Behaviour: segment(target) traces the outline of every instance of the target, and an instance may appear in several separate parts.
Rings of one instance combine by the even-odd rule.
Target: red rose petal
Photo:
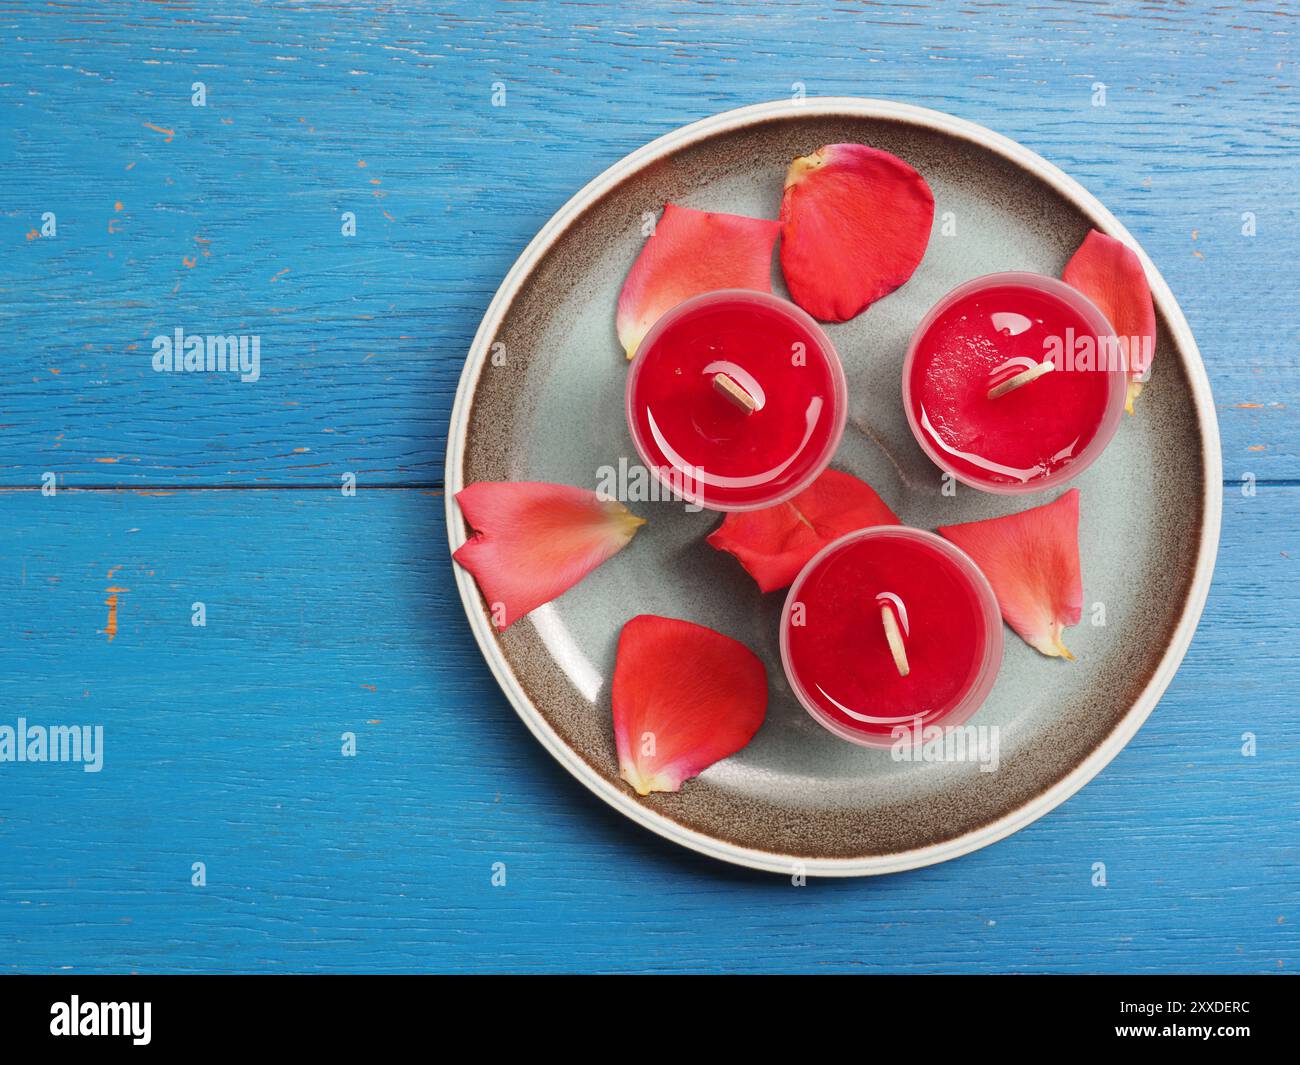
[[[706,538],[714,548],[733,554],[765,593],[790,586],[800,570],[820,549],[846,533],[869,526],[902,524],[868,484],[849,474],[828,468],[806,489],[785,503],[753,511],[730,513],[716,530]]]
[[[780,225],[776,221],[694,210],[667,203],[652,235],[647,241],[626,278],[618,300],[616,323],[619,338],[630,360],[647,332],[665,312],[691,296],[721,289],[738,288],[771,292],[771,256]]]
[[[1092,229],[1063,271],[1062,279],[1092,300],[1109,320],[1129,357],[1130,378],[1126,409],[1133,413],[1133,401],[1140,392],[1154,355],[1156,327],[1152,297],[1144,269],[1136,253],[1122,242]]]
[[[640,614],[621,629],[612,688],[613,720],[621,777],[643,796],[656,791],[679,791],[683,782],[744,747],[764,722],[767,702],[767,675],[760,659],[745,645],[705,627],[687,621]]]
[[[903,284],[913,273],[925,253],[932,227],[934,200],[930,188],[916,170],[890,153],[858,144],[833,144],[793,161],[787,174],[781,213],[781,263],[786,283],[794,301],[817,319],[835,322],[851,319],[871,304]]]
[[[990,582],[1006,622],[1030,645],[1045,655],[1074,658],[1062,642],[1062,628],[1079,623],[1082,610],[1082,591],[1078,545],[1079,491],[1072,488],[1052,503],[1004,517],[938,528],[939,533],[968,553]]]
[[[489,605],[494,625],[503,630],[532,610],[563,593],[624,547],[644,522],[619,503],[601,499],[595,492],[571,486],[531,482],[478,482],[457,493],[456,498],[467,523],[478,532],[455,552],[453,558],[473,575]]]

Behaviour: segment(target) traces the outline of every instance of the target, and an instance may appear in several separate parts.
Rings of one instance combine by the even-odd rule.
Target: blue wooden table
[[[1299,967],[1300,671],[1300,369],[1295,13],[1282,4],[464,3],[327,6],[92,3],[6,5],[0,95],[0,305],[5,373],[0,391],[0,721],[104,726],[103,771],[66,764],[0,764],[0,971],[430,970],[1285,971]],[[451,582],[440,485],[448,410],[469,340],[499,280],[540,224],[584,182],[639,145],[687,121],[798,92],[888,97],[949,111],[1014,137],[1080,179],[1136,234],[1169,281],[1202,345],[1222,425],[1227,502],[1218,570],[1203,624],[1177,679],[1137,739],[1084,791],[1016,837],[946,865],[872,881],[791,883],[678,851],[606,809],[540,751],[499,693],[470,638]],[[260,337],[259,378],[153,372],[151,341],[176,330]]]

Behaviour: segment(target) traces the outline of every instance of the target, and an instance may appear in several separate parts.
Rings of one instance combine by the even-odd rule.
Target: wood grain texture
[[[0,486],[34,489],[44,472],[104,491],[0,491],[0,719],[104,724],[105,769],[0,764],[0,965],[4,970],[1049,971],[1290,971],[1298,965],[1300,730],[1294,715],[1300,512],[1296,122],[1294,15],[1285,5],[678,3],[646,4],[399,3],[351,9],[73,2],[45,7],[0,1],[8,51],[0,85],[0,315],[8,373],[0,393]],[[1098,779],[1054,813],[999,845],[936,868],[865,882],[789,882],[727,868],[660,842],[595,801],[526,735],[472,645],[452,583],[438,494],[447,414],[466,349],[492,291],[534,232],[582,183],[653,137],[718,110],[789,95],[797,82],[810,94],[883,96],[946,110],[1012,136],[1079,178],[1135,232],[1171,284],[1202,346],[1220,410],[1228,497],[1219,567],[1203,625],[1174,684],[1138,737]],[[175,329],[262,336],[259,382],[152,372],[150,338]],[[190,887],[191,862],[207,863],[208,887]],[[355,498],[336,491],[342,472],[358,474]],[[346,731],[357,734],[357,758],[339,755]],[[205,82],[207,107],[190,106],[193,82]],[[1254,497],[1236,491],[1243,473],[1261,481]],[[356,212],[357,236],[341,235],[342,212]],[[43,213],[55,212],[57,236],[40,237]],[[207,627],[191,626],[193,602],[206,604]],[[492,887],[492,863],[506,863],[507,885]],[[1107,85],[1106,107],[1091,106],[1094,82]],[[1244,732],[1257,735],[1257,756],[1242,757]],[[1090,885],[1100,860],[1109,886]]]
[[[508,708],[468,634],[444,549],[441,498],[422,491],[248,492],[0,494],[10,519],[0,541],[4,602],[0,687],[3,721],[104,724],[104,770],[90,775],[71,765],[0,765],[0,964],[9,969],[566,970],[1152,970],[1275,971],[1296,966],[1300,728],[1281,678],[1300,675],[1300,649],[1278,635],[1292,630],[1299,605],[1300,488],[1265,487],[1254,498],[1229,497],[1228,539],[1201,632],[1171,689],[1132,744],[1077,797],[1012,838],[946,865],[869,881],[808,883],[741,871],[680,850],[617,816],[550,760]],[[120,587],[116,638],[105,636],[107,586]],[[189,885],[193,861],[206,862],[207,887]],[[1093,862],[1105,862],[1108,887],[1092,887]],[[356,733],[357,757],[341,756],[341,735]],[[206,604],[207,626],[191,625],[193,602]],[[1242,757],[1243,733],[1257,735],[1257,756]],[[493,863],[506,863],[506,886],[492,887]]]
[[[848,6],[817,3],[598,5],[494,3],[302,9],[236,4],[227,18],[205,15],[200,5],[73,4],[50,8],[15,6],[2,16],[16,37],[0,91],[0,204],[5,252],[0,266],[11,385],[0,398],[0,484],[33,484],[47,470],[67,484],[336,483],[344,470],[371,484],[439,480],[450,399],[468,343],[497,283],[538,227],[583,183],[653,137],[718,110],[804,91],[894,98],[949,111],[1010,135],[1069,171],[1115,211],[1164,271],[1205,351],[1223,421],[1225,465],[1230,476],[1300,478],[1300,383],[1296,361],[1299,205],[1293,21],[1282,6],[1097,4]],[[258,383],[152,372],[150,341],[176,329],[262,337],[262,375]],[[56,214],[57,236],[39,237],[43,213]],[[207,107],[191,106],[193,82],[206,85]],[[356,236],[341,235],[343,211],[356,213]],[[1256,236],[1242,236],[1243,212],[1255,214]],[[1096,83],[1106,85],[1106,106],[1092,106]],[[495,84],[504,85],[504,107],[491,104]]]

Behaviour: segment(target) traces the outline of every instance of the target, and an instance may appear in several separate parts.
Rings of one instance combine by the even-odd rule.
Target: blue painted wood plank
[[[1117,4],[987,7],[779,4],[524,5],[450,2],[436,9],[290,11],[242,3],[223,16],[115,2],[0,11],[10,43],[0,89],[0,319],[8,376],[0,397],[0,485],[33,485],[49,469],[71,484],[333,484],[344,469],[373,484],[437,480],[451,395],[468,340],[501,275],[538,226],[583,182],[647,139],[717,110],[791,93],[883,95],[951,111],[1009,134],[1067,169],[1112,207],[1148,249],[1181,300],[1210,367],[1224,432],[1225,478],[1297,479],[1296,168],[1294,33],[1284,10],[1189,4],[1175,12]],[[677,851],[610,813],[549,761],[506,707],[466,633],[451,587],[438,499],[412,491],[365,493],[1,494],[0,718],[102,721],[109,740],[102,774],[0,765],[0,964],[9,969],[722,969],[1287,971],[1296,965],[1298,735],[1288,695],[1295,672],[1297,488],[1264,486],[1252,499],[1230,492],[1220,569],[1202,630],[1178,679],[1136,741],[1081,795],[1015,838],[953,864],[872,883],[815,883],[801,890]],[[265,373],[256,384],[160,377],[147,368],[148,340],[172,327],[263,335]],[[340,732],[357,732],[359,758],[338,757]],[[191,861],[208,862],[208,887],[189,887]],[[1109,887],[1090,887],[1092,862],[1107,862]],[[194,600],[211,610],[206,629],[188,624]],[[193,81],[206,83],[208,107],[190,106]],[[507,886],[490,887],[494,861],[508,864]],[[1245,731],[1260,738],[1255,759],[1240,756]],[[109,643],[107,599],[115,595],[118,629]],[[39,236],[44,212],[57,215],[57,236]],[[358,214],[355,238],[339,231],[345,210]],[[507,85],[507,107],[490,105],[495,81]],[[1091,106],[1096,81],[1108,85],[1105,108]]]
[[[1222,555],[1205,617],[1182,670],[1137,739],[1081,794],[1013,838],[949,864],[874,881],[809,883],[735,870],[670,846],[609,810],[549,760],[503,701],[468,634],[450,576],[439,495],[415,490],[271,491],[0,493],[0,719],[105,726],[104,769],[92,775],[70,765],[0,764],[0,968],[27,971],[206,970],[849,971],[1295,971],[1300,943],[1300,739],[1291,681],[1300,671],[1294,620],[1300,610],[1300,487],[1264,486],[1253,496],[1228,493]],[[340,756],[342,733],[356,733],[357,757]],[[207,886],[190,886],[194,861],[206,862]],[[1107,887],[1092,887],[1094,862],[1106,863]],[[191,625],[193,602],[205,602],[207,626]],[[109,597],[116,594],[116,634],[108,640]],[[506,886],[491,886],[495,862],[506,863]],[[1256,756],[1242,756],[1244,733],[1257,736]]]
[[[449,409],[464,351],[497,283],[534,232],[582,183],[645,141],[705,114],[794,92],[885,96],[950,111],[1008,134],[1065,168],[1109,204],[1149,250],[1179,298],[1205,353],[1221,414],[1228,477],[1300,478],[1300,377],[1295,360],[1300,212],[1293,19],[1266,5],[1185,5],[1176,13],[1122,4],[852,6],[825,2],[579,6],[496,2],[301,11],[238,3],[226,15],[116,2],[9,8],[0,19],[11,41],[0,89],[0,318],[8,385],[0,394],[0,485],[34,485],[47,470],[67,484],[335,484],[344,470],[376,485],[438,481]],[[255,383],[152,372],[150,341],[176,329],[261,337],[261,378]],[[194,82],[205,84],[206,107],[191,106]],[[356,214],[356,236],[341,232],[346,211]],[[491,105],[494,84],[505,85],[505,107]],[[55,215],[56,234],[40,235],[45,214]]]

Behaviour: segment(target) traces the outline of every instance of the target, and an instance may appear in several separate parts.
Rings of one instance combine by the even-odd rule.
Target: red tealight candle
[[[903,395],[906,414],[917,442],[938,466],[966,484],[997,494],[1038,491],[1077,475],[1097,458],[1114,434],[1121,418],[1128,378],[1112,327],[1098,308],[1076,290],[1058,280],[1036,274],[1012,272],[985,276],[959,286],[936,304],[915,330],[904,364]]]
[[[809,561],[790,589],[781,621],[780,644],[785,673],[797,698],[816,721],[843,738],[868,747],[892,747],[895,728],[959,725],[973,714],[992,688],[1002,656],[1002,628],[997,602],[986,578],[963,551],[934,534],[902,526],[879,526],[852,532],[830,544]]]
[[[643,462],[662,483],[687,500],[714,510],[749,510],[778,504],[803,490],[825,468],[841,438],[847,414],[846,385],[839,359],[826,335],[812,318],[789,302],[770,294],[746,290],[724,290],[690,298],[665,314],[642,340],[629,374],[626,395],[627,418],[633,441]]]

